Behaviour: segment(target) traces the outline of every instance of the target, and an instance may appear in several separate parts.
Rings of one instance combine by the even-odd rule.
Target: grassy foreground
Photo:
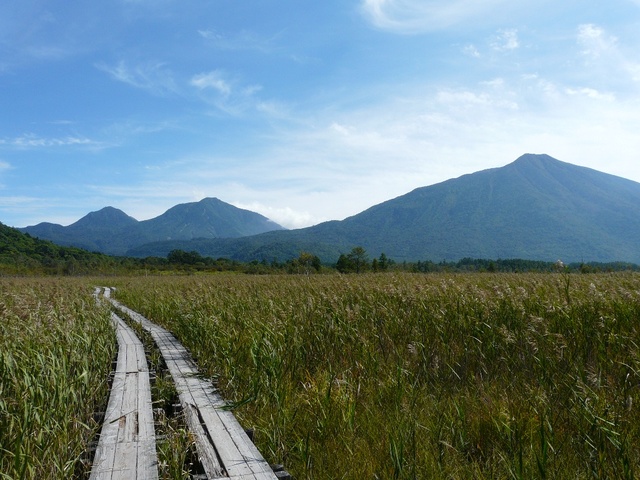
[[[117,298],[177,334],[209,376],[218,378],[223,395],[235,402],[236,414],[246,426],[255,426],[257,446],[269,461],[281,463],[297,478],[333,479],[400,478],[633,478],[640,470],[640,278],[637,274],[585,275],[551,274],[516,274],[428,275],[390,274],[341,276],[234,276],[139,278],[118,281]]]
[[[80,477],[84,474],[80,459],[97,427],[91,416],[106,404],[107,380],[116,347],[115,338],[106,309],[97,308],[91,294],[93,289],[86,280],[52,278],[48,279],[3,279],[0,283],[0,479],[64,479]]]

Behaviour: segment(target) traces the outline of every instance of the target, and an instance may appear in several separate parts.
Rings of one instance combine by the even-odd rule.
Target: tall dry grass
[[[128,279],[120,281],[116,297],[174,332],[191,351],[208,376],[216,377],[223,394],[235,404],[236,413],[245,426],[255,426],[257,446],[270,462],[283,463],[296,478],[402,478],[634,478],[640,464],[640,349],[640,275],[499,274],[447,275],[384,274],[380,275],[288,277],[220,276]]]
[[[107,395],[107,380],[115,350],[115,339],[107,310],[96,306],[91,294],[92,288],[85,280],[63,279],[0,279],[0,478],[13,479],[65,479],[82,477],[85,471],[80,460],[97,427],[92,414],[104,407]]]

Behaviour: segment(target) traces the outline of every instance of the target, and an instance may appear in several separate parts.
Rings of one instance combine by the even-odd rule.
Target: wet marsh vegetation
[[[337,276],[234,276],[139,278],[122,281],[115,297],[176,334],[208,376],[216,378],[224,397],[231,400],[240,423],[254,428],[257,447],[270,462],[283,463],[296,478],[634,478],[640,462],[640,415],[638,409],[640,381],[640,277],[633,274],[490,274],[448,275],[374,274]]]
[[[601,274],[392,274],[265,276],[230,275],[139,277],[99,279],[1,279],[0,288],[0,478],[82,478],[83,454],[98,426],[92,415],[106,406],[109,373],[116,346],[107,306],[96,306],[91,295],[96,284],[117,286],[114,297],[173,332],[191,352],[203,373],[214,380],[245,428],[254,428],[256,446],[270,463],[281,463],[297,479],[530,478],[635,478],[640,466],[640,275],[631,273]],[[158,449],[166,448],[162,461],[167,478],[185,478],[191,439],[180,423],[167,419]],[[155,405],[166,412],[175,394],[156,366]]]
[[[107,309],[96,306],[92,293],[94,289],[82,279],[17,279],[0,280],[0,479],[85,478],[91,466],[86,458],[87,446],[100,427],[93,413],[104,411],[107,402],[108,380],[116,350],[116,340]]]

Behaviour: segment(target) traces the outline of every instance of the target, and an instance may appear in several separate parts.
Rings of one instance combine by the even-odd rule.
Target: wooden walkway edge
[[[150,333],[161,352],[169,371],[173,378],[186,419],[189,428],[196,438],[196,450],[209,480],[220,479],[251,480],[274,480],[278,478],[266,461],[262,456],[232,413],[224,408],[226,404],[214,388],[210,381],[201,378],[196,366],[188,352],[170,332],[151,322],[141,315],[111,298],[109,289],[105,289],[104,296],[119,310],[125,313],[134,321],[138,322]]]
[[[103,425],[97,446],[90,476],[90,480],[158,480],[157,456],[149,374],[143,345],[130,327],[116,315],[112,313],[112,320],[116,326],[116,332],[119,348],[116,369]]]

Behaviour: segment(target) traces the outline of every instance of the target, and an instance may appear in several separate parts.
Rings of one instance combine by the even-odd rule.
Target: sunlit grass
[[[80,477],[84,474],[80,459],[97,428],[92,415],[106,404],[108,374],[115,351],[115,339],[107,310],[96,306],[91,294],[93,289],[84,282],[71,279],[5,279],[0,282],[0,478],[58,479]]]
[[[231,276],[134,279],[121,283],[118,298],[174,332],[189,349],[209,376],[216,377],[224,396],[239,405],[235,412],[245,426],[255,426],[257,446],[270,462],[283,463],[296,478],[632,478],[640,463],[639,360],[640,278],[636,275],[568,275],[564,274],[516,275],[388,275],[293,277],[245,277]]]
[[[536,274],[410,275],[280,276],[256,277],[231,275],[114,279],[119,299],[176,333],[209,377],[215,377],[224,396],[236,405],[235,413],[246,427],[254,427],[259,449],[271,463],[282,463],[297,478],[634,478],[640,461],[639,360],[640,276],[631,274],[596,275]],[[72,478],[81,474],[78,461],[96,427],[91,415],[106,404],[106,381],[116,346],[106,307],[96,307],[90,295],[97,281],[86,279],[3,279],[0,288],[0,478]],[[171,477],[184,475],[181,446],[191,441],[180,425],[167,424],[177,434],[159,445],[177,467]]]

